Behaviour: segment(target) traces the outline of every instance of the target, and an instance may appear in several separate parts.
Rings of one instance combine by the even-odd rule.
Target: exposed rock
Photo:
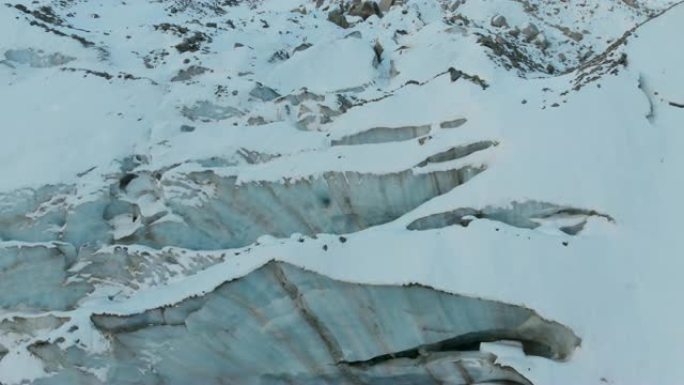
[[[378,8],[381,13],[385,13],[389,11],[389,9],[393,6],[395,1],[393,0],[380,0],[378,4]]]
[[[369,1],[360,1],[353,4],[350,8],[348,12],[349,16],[356,16],[360,17],[364,20],[371,16],[376,15],[380,16],[381,14],[377,4],[373,1]]]
[[[154,29],[159,31],[168,32],[169,32],[177,36],[182,36],[188,33],[189,29],[185,27],[176,24],[170,23],[159,23],[161,24],[154,25]]]
[[[267,121],[261,116],[253,116],[248,119],[247,124],[250,126],[257,126],[267,124]]]
[[[530,42],[534,40],[539,34],[540,31],[536,25],[532,23],[528,23],[521,31],[525,41]]]
[[[319,112],[321,124],[325,124],[331,122],[333,118],[334,118],[342,114],[342,112],[338,110],[335,110],[327,106],[323,105],[319,105]]]
[[[327,17],[329,21],[337,25],[342,28],[347,28],[350,26],[342,10],[338,8],[335,8],[335,9],[329,12]]]
[[[384,51],[384,49],[378,40],[377,39],[373,47],[374,54],[373,65],[375,67],[377,67],[382,61],[382,55]]]
[[[202,66],[192,65],[187,68],[179,70],[179,71],[170,81],[186,81],[190,80],[194,77],[202,74],[206,72],[211,71],[210,69]]]
[[[534,45],[540,49],[543,50],[547,49],[549,45],[549,43],[546,37],[543,33],[539,33],[535,39],[534,40]]]
[[[284,50],[279,50],[275,52],[274,52],[270,58],[269,59],[269,63],[273,63],[280,62],[284,61],[290,58],[290,54]]]
[[[470,82],[479,86],[484,90],[489,87],[488,83],[478,75],[471,75],[464,72],[460,70],[450,67],[447,72],[448,72],[450,76],[450,80],[453,82],[460,79],[464,79]]]
[[[494,27],[500,28],[507,27],[508,27],[508,24],[506,18],[502,15],[495,15],[491,20],[490,24]]]
[[[280,154],[270,154],[257,151],[254,151],[242,148],[237,153],[249,164],[260,164],[268,162],[272,160],[281,156]]]
[[[293,49],[293,55],[294,53],[303,51],[311,47],[313,45],[309,43],[303,43]]]
[[[207,42],[211,42],[211,38],[207,35],[203,33],[199,32],[195,32],[194,34],[186,38],[180,43],[174,46],[181,53],[190,52],[194,52],[198,51],[201,47],[203,43]]]
[[[535,71],[543,71],[544,67],[539,63],[529,56],[527,52],[518,44],[507,40],[501,36],[497,36],[495,40],[492,37],[483,35],[478,38],[478,42],[482,45],[491,49],[494,58],[498,57],[498,59],[503,66],[508,69],[515,68],[522,72]],[[512,30],[508,33],[515,31],[520,32],[516,30]]]
[[[362,33],[359,31],[353,31],[345,36],[344,38],[354,38],[358,39],[362,38]]]
[[[583,33],[575,31],[573,31],[570,29],[566,27],[560,27],[561,32],[566,36],[576,42],[580,42],[584,37]]]

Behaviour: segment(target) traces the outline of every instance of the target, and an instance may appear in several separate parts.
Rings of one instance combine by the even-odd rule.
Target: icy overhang
[[[102,314],[91,316],[95,327],[109,338],[112,350],[107,358],[99,362],[110,362],[106,383],[221,384],[447,384],[497,383],[530,384],[528,380],[512,368],[498,365],[494,354],[479,351],[479,343],[503,340],[520,341],[525,353],[555,360],[568,359],[581,340],[566,326],[544,319],[531,309],[494,301],[452,294],[421,285],[394,286],[358,284],[338,281],[282,262],[271,262],[245,276],[225,283],[205,295],[187,299],[174,305],[125,316]],[[88,376],[83,369],[98,359],[72,353],[63,352],[61,372]],[[31,349],[39,357],[54,357],[57,350],[53,344]]]

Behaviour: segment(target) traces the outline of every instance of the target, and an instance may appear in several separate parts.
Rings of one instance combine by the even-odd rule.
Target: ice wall
[[[61,374],[40,383],[59,384],[68,373],[81,381],[87,381],[92,371],[105,362],[109,369],[103,383],[132,384],[288,384],[449,384],[496,383],[531,384],[525,377],[511,368],[497,365],[493,354],[479,351],[479,343],[504,340],[519,341],[525,353],[555,360],[567,360],[581,340],[565,326],[542,318],[532,310],[523,307],[442,292],[425,286],[383,286],[355,284],[337,281],[286,263],[271,262],[245,276],[225,283],[205,295],[189,298],[176,304],[125,316],[98,314],[92,316],[93,325],[110,340],[111,350],[90,357],[75,346],[61,351],[55,344],[43,343],[31,346],[31,351],[47,362],[53,363],[52,372]]]

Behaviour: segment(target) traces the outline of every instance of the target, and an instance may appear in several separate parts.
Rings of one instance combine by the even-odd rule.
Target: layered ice
[[[352,6],[329,1],[191,1],[119,2],[18,0],[0,8],[0,106],[0,382],[4,384],[138,384],[142,383],[365,384],[675,384],[682,376],[678,361],[684,354],[678,331],[681,258],[680,236],[682,137],[681,51],[666,41],[681,34],[682,7],[675,0],[567,2],[501,0],[361,2]]]
[[[67,374],[77,381],[92,381],[91,372],[106,361],[108,369],[103,383],[170,384],[223,384],[228,378],[232,384],[398,384],[433,383],[464,384],[492,382],[531,384],[524,376],[511,368],[498,365],[493,354],[479,351],[479,343],[503,340],[519,341],[526,353],[556,360],[567,360],[581,341],[565,326],[542,318],[532,310],[523,307],[446,293],[422,285],[398,286],[362,285],[337,281],[286,263],[271,262],[243,277],[224,283],[209,293],[168,306],[126,316],[96,314],[92,318],[95,327],[111,341],[111,351],[89,357],[74,346],[61,351],[55,344],[44,343],[31,346],[31,351],[46,362],[52,363],[51,372],[61,373],[40,383],[61,384]]]

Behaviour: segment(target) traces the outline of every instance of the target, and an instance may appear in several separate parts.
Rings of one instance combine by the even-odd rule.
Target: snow
[[[363,40],[352,38],[325,42],[319,42],[313,47],[296,54],[289,60],[275,67],[267,78],[266,84],[273,85],[283,93],[288,93],[304,88],[316,93],[321,93],[364,86],[372,80],[373,74],[372,62],[374,54],[372,48]]]
[[[104,79],[55,67],[33,68],[25,63],[0,64],[2,122],[0,129],[0,213],[14,206],[13,191],[50,185],[76,185],[75,193],[65,194],[70,210],[85,201],[98,203],[122,173],[166,170],[163,179],[180,184],[165,187],[160,197],[133,183],[124,199],[137,205],[146,219],[166,210],[165,201],[189,191],[188,204],[200,208],[218,192],[207,185],[196,191],[181,185],[187,173],[209,171],[219,176],[236,176],[239,185],[302,180],[337,171],[381,175],[413,169],[416,174],[482,164],[487,169],[459,187],[433,198],[395,220],[343,235],[349,240],[340,243],[339,234],[293,235],[283,238],[263,236],[249,246],[228,250],[153,249],[129,244],[156,257],[165,251],[179,256],[181,265],[130,286],[102,282],[73,309],[45,312],[73,317],[91,351],[107,350],[88,322],[91,314],[132,314],[203,294],[274,259],[290,262],[344,281],[381,284],[420,282],[446,291],[527,306],[573,329],[583,343],[567,363],[524,356],[516,347],[493,344],[482,346],[537,384],[678,384],[684,373],[679,362],[684,353],[679,294],[682,290],[680,228],[684,182],[681,172],[684,110],[670,103],[684,104],[684,53],[671,41],[683,33],[684,6],[677,6],[640,27],[621,50],[627,54],[627,66],[569,94],[576,74],[519,76],[492,61],[473,33],[491,30],[491,16],[504,13],[510,25],[521,26],[532,20],[518,1],[468,1],[456,10],[472,20],[473,26],[446,25],[436,1],[409,2],[404,15],[397,6],[381,19],[374,17],[345,31],[326,20],[326,13],[307,3],[307,16],[290,11],[305,2],[290,0],[234,7],[229,16],[239,28],[215,34],[205,53],[176,53],[177,36],[153,30],[152,24],[193,20],[193,14],[169,15],[161,3],[125,5],[92,1],[73,5],[79,26],[90,39],[107,48],[111,56],[102,62],[94,50],[27,25],[12,7],[0,7],[0,60],[6,50],[38,49],[77,58],[62,66],[131,74],[153,80]],[[508,207],[514,202],[545,202],[609,214],[616,222],[590,216],[584,230],[575,237],[559,232],[560,222],[550,221],[538,229],[522,229],[488,219],[474,219],[469,225],[410,232],[405,227],[418,218],[462,208]],[[646,17],[618,1],[590,2],[593,15],[572,2],[557,14],[537,12],[549,22],[591,32],[582,40],[598,52]],[[284,96],[306,90],[326,96],[322,104],[333,105],[337,92],[365,101],[309,131],[297,126],[298,105],[288,114],[282,104],[256,100],[248,95],[258,81]],[[427,126],[432,126],[423,144],[417,140],[330,147],[330,141],[378,127]],[[42,364],[19,344],[0,363],[0,383],[14,384],[46,376]],[[245,111],[245,116],[190,122],[179,110],[202,100]],[[498,145],[456,160],[414,169],[419,162],[448,148],[485,140],[497,141]],[[126,213],[112,219],[111,236],[119,241],[148,225]],[[193,57],[214,71],[182,83],[169,81]],[[31,235],[42,244],[2,238],[0,258],[7,258],[5,249],[19,245],[50,247],[47,231]],[[166,65],[146,69],[141,57],[161,47],[169,52]],[[557,30],[534,18],[557,50],[573,49]],[[481,77],[490,85],[485,89],[464,79],[450,81],[448,67]],[[278,157],[251,164],[238,154],[244,149]],[[146,161],[124,171],[124,158],[140,154]],[[460,128],[440,129],[439,123],[460,118],[468,119]],[[373,67],[375,40],[384,46],[383,62]],[[20,309],[0,309],[0,320],[23,314]],[[291,58],[269,63],[272,54],[283,48]],[[259,115],[271,123],[250,126],[246,120]],[[171,212],[159,222],[187,220]],[[653,1],[649,6],[661,10],[672,1]],[[87,237],[90,223],[83,221],[77,231]],[[305,41],[313,46],[293,54],[293,49]],[[216,97],[217,86],[227,86],[229,93]],[[194,132],[181,132],[182,123],[194,126]],[[400,74],[389,76],[390,60]],[[362,38],[344,37],[358,29]],[[81,263],[72,268],[76,273],[88,265]],[[23,214],[40,218],[42,210]],[[37,265],[36,277],[47,272]],[[260,19],[271,25],[262,31]],[[652,105],[653,121],[646,119]],[[96,11],[101,18],[85,17]],[[226,20],[209,15],[206,20]],[[647,94],[638,87],[643,80]]]

